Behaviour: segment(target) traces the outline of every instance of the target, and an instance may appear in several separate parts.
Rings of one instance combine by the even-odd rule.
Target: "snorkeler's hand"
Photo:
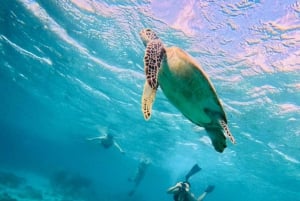
[[[205,192],[209,193],[213,191],[215,187],[214,185],[210,185],[206,188]]]

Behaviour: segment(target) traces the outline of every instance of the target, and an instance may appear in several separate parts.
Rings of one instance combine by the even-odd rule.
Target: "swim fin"
[[[191,169],[186,175],[185,178],[187,182],[191,176],[192,176],[201,170],[201,168],[197,165],[199,164],[195,164]]]

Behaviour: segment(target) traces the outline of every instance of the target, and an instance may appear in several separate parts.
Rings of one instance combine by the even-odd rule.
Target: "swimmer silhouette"
[[[129,181],[134,182],[134,188],[127,194],[130,196],[132,196],[135,192],[136,188],[137,188],[144,177],[145,175],[146,170],[150,163],[150,160],[148,159],[143,158],[141,159],[135,174],[134,176],[128,179]]]
[[[88,141],[99,141],[102,146],[107,149],[113,146],[115,146],[122,154],[126,154],[125,153],[118,143],[115,140],[113,135],[108,133],[105,131],[101,131],[102,135],[97,137],[87,138]]]

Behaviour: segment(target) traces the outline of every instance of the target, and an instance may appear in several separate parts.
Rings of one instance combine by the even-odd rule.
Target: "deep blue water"
[[[139,0],[114,1],[104,0],[2,0],[0,10],[0,200],[5,201],[9,197],[20,201],[38,200],[127,201],[163,201],[172,200],[172,196],[166,193],[167,188],[180,181],[195,162],[202,167],[202,171],[191,178],[192,190],[196,196],[200,195],[209,183],[215,185],[215,190],[204,200],[253,201],[300,201],[300,2],[293,0],[258,1],[172,0],[161,1]],[[208,74],[215,87],[227,113],[229,126],[238,143],[230,144],[223,153],[217,153],[213,148],[204,130],[197,128],[169,103],[162,91],[158,90],[151,120],[145,121],[139,108],[144,81],[143,61],[144,47],[137,33],[145,27],[153,28],[167,46],[175,45],[190,53]],[[123,155],[113,148],[106,149],[85,139],[99,135],[99,130],[105,130],[113,135],[127,154]],[[144,177],[132,198],[127,195],[134,185],[127,180],[134,174],[141,158],[148,158],[151,162]]]

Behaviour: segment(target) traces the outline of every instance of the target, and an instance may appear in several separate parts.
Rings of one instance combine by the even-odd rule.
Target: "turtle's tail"
[[[221,126],[225,132],[225,134],[230,140],[234,145],[236,143],[235,140],[235,139],[231,133],[225,121],[224,120],[220,120],[219,122]]]

